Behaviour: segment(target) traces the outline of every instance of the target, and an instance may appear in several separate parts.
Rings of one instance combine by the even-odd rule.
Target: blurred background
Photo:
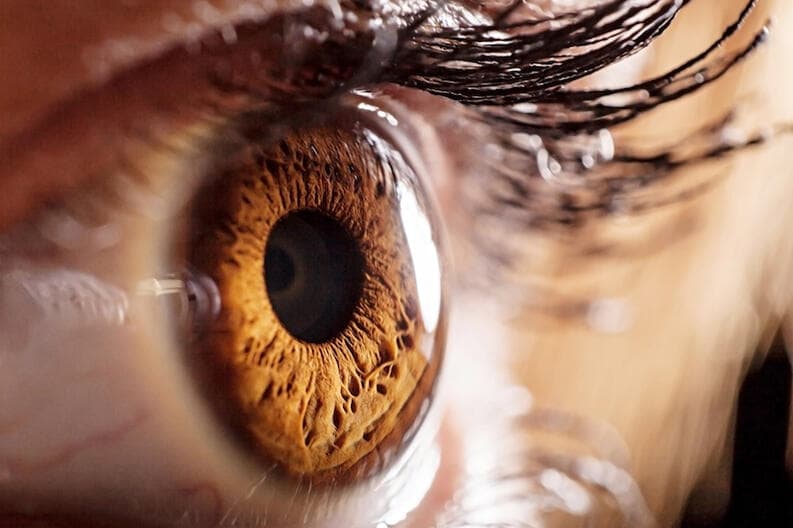
[[[791,369],[784,341],[779,336],[775,341],[765,361],[750,372],[743,384],[739,396],[734,443],[735,448],[730,489],[732,497],[724,521],[708,519],[706,512],[689,509],[682,528],[732,528],[755,527],[780,528],[793,526],[793,481],[785,466],[787,442],[791,425],[789,413],[791,398]]]

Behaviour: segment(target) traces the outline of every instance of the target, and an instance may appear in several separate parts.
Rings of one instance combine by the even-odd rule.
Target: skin
[[[787,278],[793,256],[793,244],[785,233],[790,217],[789,140],[781,139],[770,147],[739,155],[723,166],[726,176],[717,188],[696,200],[630,221],[630,227],[605,225],[626,246],[683,219],[696,227],[677,241],[638,255],[582,259],[569,249],[587,243],[583,233],[576,246],[537,235],[543,257],[523,264],[525,271],[579,296],[625,299],[631,308],[630,328],[617,334],[603,332],[581,320],[550,320],[516,303],[505,317],[503,309],[484,310],[475,296],[460,290],[452,317],[440,439],[443,467],[430,493],[404,526],[427,526],[454,492],[465,460],[477,454],[458,438],[488,429],[482,420],[504,386],[528,388],[537,404],[609,424],[624,442],[631,470],[651,510],[663,526],[673,526],[691,490],[698,485],[715,497],[708,507],[716,510],[724,503],[735,392],[765,338],[786,321],[791,299]],[[168,507],[174,502],[202,514],[201,522],[216,522],[251,485],[233,471],[240,464],[221,443],[217,433],[191,412],[195,403],[172,397],[186,383],[171,366],[152,372],[161,335],[127,337],[123,347],[109,347],[103,335],[92,335],[55,347],[48,358],[20,358],[7,352],[1,358],[0,397],[8,398],[0,413],[0,505],[29,503],[37,514],[62,501],[104,500],[98,491],[122,478],[147,507],[163,510],[166,519],[187,523]],[[293,9],[300,1],[251,2],[251,12],[223,2],[208,21],[195,2],[179,0],[118,3],[54,1],[5,0],[0,6],[0,110],[0,153],[21,145],[39,145],[0,167],[0,210],[20,210],[34,199],[16,194],[28,153],[47,157],[72,136],[65,131],[50,132],[45,141],[37,136],[53,110],[141,60],[151,57],[200,31],[253,17],[265,20],[275,9]],[[698,126],[691,116],[717,116],[750,93],[756,103],[750,123],[761,125],[793,119],[793,100],[778,97],[793,90],[793,80],[778,66],[793,47],[793,8],[782,2],[764,1],[748,26],[756,29],[769,14],[775,15],[777,31],[767,50],[714,87],[624,130],[626,135],[651,129],[661,140],[678,138],[680,122]],[[443,217],[454,218],[455,172],[465,164],[437,141],[456,131],[444,128],[445,106],[432,98],[396,90],[391,97],[402,110],[417,113],[414,125],[423,139]],[[708,43],[735,15],[739,1],[695,1],[642,66],[645,71],[659,71]],[[124,271],[99,258],[89,269],[99,277],[123,273],[134,276],[149,263],[131,257]],[[32,178],[37,194],[62,193],[64,185],[48,170]],[[587,451],[541,435],[529,440],[548,449]],[[168,160],[154,156],[147,162],[153,171],[174,170]],[[103,54],[112,40],[131,44],[124,53]],[[99,509],[121,512],[130,505],[115,498]],[[466,272],[466,261],[453,241],[457,271]],[[110,122],[124,118],[120,112],[89,117]],[[156,232],[160,225],[136,225],[137,233]],[[65,186],[75,188],[84,183],[77,174]],[[162,24],[175,13],[185,24]],[[82,408],[79,427],[67,419]]]

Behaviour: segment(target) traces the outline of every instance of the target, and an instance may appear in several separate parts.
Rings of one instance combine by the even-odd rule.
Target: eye
[[[196,366],[219,413],[264,460],[275,463],[284,474],[320,481],[342,481],[371,475],[389,464],[426,412],[442,356],[444,340],[434,338],[442,324],[439,252],[431,231],[431,216],[420,181],[398,151],[372,131],[355,124],[309,128],[292,132],[275,144],[247,144],[197,195],[190,209],[186,253],[187,267],[215,282],[221,305],[219,316],[198,331],[190,352],[199,358]]]
[[[640,213],[691,194],[689,178],[675,179],[683,189],[658,185],[681,169],[765,142],[761,134],[730,140],[726,120],[693,133],[689,141],[656,147],[620,141],[609,130],[714,82],[761,45],[766,30],[722,57],[714,53],[736,33],[756,3],[751,0],[718,41],[677,68],[645,82],[600,90],[576,82],[649,44],[688,2],[612,1],[550,16],[529,1],[489,7],[467,2],[366,2],[294,3],[295,11],[220,20],[204,1],[195,6],[217,30],[196,41],[164,48],[70,97],[24,134],[1,145],[0,179],[9,190],[0,212],[0,394],[11,394],[12,406],[0,406],[0,512],[75,512],[164,526],[345,526],[398,525],[421,499],[436,506],[428,491],[440,467],[437,435],[441,413],[435,397],[446,338],[443,247],[428,181],[441,190],[467,269],[490,280],[515,270],[533,286],[537,277],[514,264],[546,249],[524,237],[557,237],[574,258],[602,253],[598,233],[616,216]],[[492,522],[503,491],[515,499],[511,482],[540,469],[550,492],[565,483],[533,447],[515,464],[487,419],[469,418],[465,437],[486,429],[501,474],[480,466],[468,477],[483,476],[488,504],[473,505]],[[471,487],[441,484],[451,517],[469,514]],[[546,374],[573,356],[551,342],[549,361],[520,357],[522,369]],[[548,304],[541,290],[539,311],[583,320],[579,301]],[[498,363],[489,353],[470,371],[477,383]],[[486,410],[488,391],[480,386],[469,401]],[[425,119],[430,142],[409,126]],[[518,497],[534,512],[535,493]],[[520,281],[502,282],[525,298]],[[392,115],[385,100],[403,107]]]
[[[0,235],[0,323],[4,350],[15,350],[13,394],[24,386],[38,395],[11,409],[10,421],[21,421],[20,434],[37,438],[27,445],[14,435],[8,467],[16,482],[29,478],[35,489],[46,478],[57,492],[31,501],[30,512],[70,512],[98,486],[109,491],[86,507],[90,514],[168,524],[188,512],[204,525],[216,525],[226,512],[292,524],[331,516],[341,521],[379,518],[387,512],[408,512],[416,503],[395,506],[406,491],[413,497],[417,473],[433,478],[438,462],[430,457],[439,419],[434,394],[443,360],[446,327],[442,241],[425,163],[404,132],[412,117],[382,110],[379,95],[348,94],[324,100],[303,126],[294,124],[300,105],[233,114],[222,119],[198,119],[169,136],[148,137],[94,185],[81,187],[44,206]],[[78,417],[71,427],[57,427],[58,416]],[[48,386],[67,391],[68,397],[55,398]],[[96,447],[97,437],[121,448]],[[66,444],[67,456],[51,449]]]

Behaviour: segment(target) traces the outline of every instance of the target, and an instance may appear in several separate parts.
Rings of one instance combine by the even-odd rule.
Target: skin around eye
[[[210,390],[207,396],[244,436],[251,448],[288,475],[314,481],[340,482],[370,475],[386,466],[409,440],[429,405],[443,353],[443,317],[441,311],[440,254],[429,232],[422,242],[407,223],[431,219],[427,210],[415,209],[406,217],[406,200],[426,201],[415,177],[396,151],[386,152],[363,131],[324,127],[294,132],[273,146],[252,146],[199,193],[191,210],[186,264],[216,283],[222,308],[217,319],[197,331],[191,348],[199,347],[197,368]],[[430,254],[429,264],[419,259],[417,248]]]

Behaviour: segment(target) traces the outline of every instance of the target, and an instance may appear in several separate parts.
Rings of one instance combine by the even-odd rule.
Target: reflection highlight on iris
[[[428,216],[420,208],[415,192],[408,185],[400,184],[397,189],[397,195],[399,199],[400,215],[411,258],[415,272],[419,302],[423,320],[427,331],[431,333],[435,330],[440,318],[442,288],[440,259],[436,243]]]

